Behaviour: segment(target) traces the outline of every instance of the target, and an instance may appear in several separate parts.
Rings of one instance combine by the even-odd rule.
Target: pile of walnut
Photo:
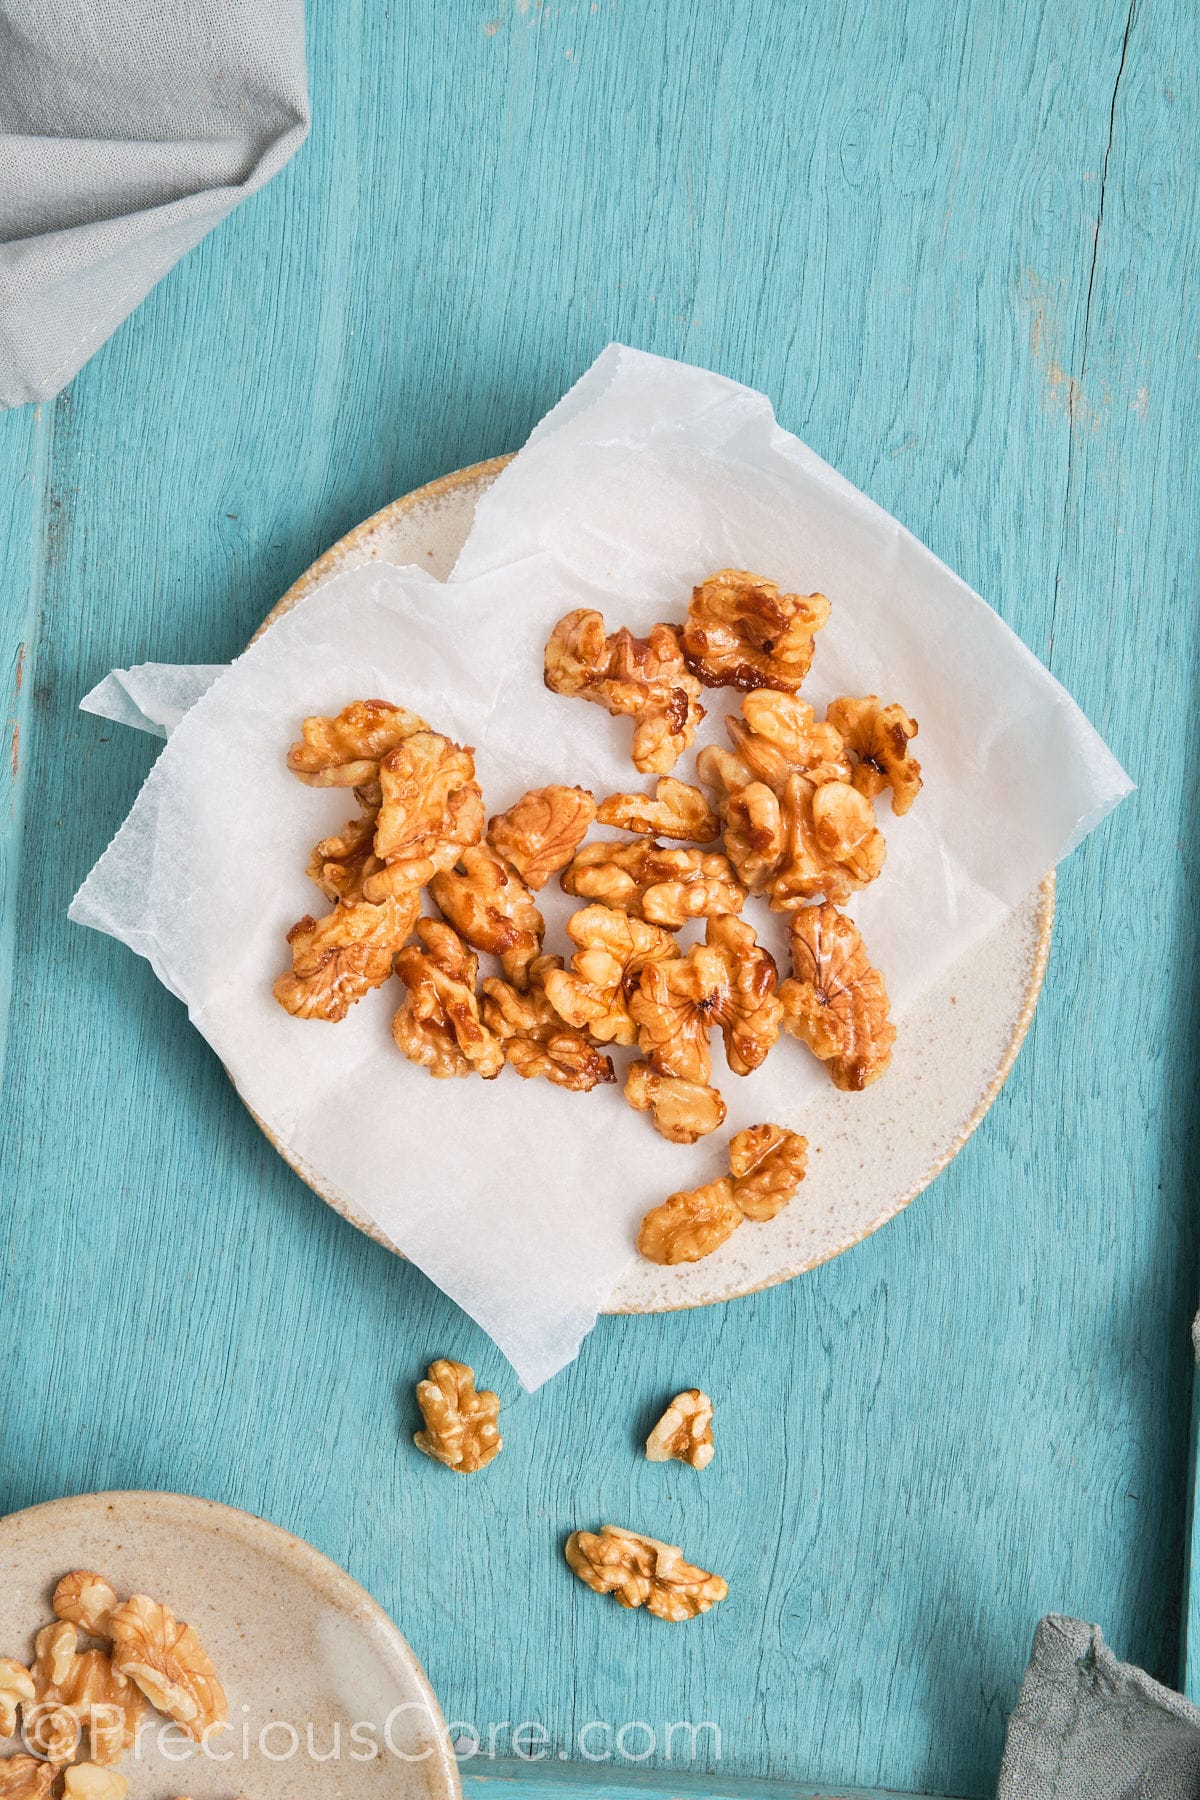
[[[65,1800],[124,1800],[129,1782],[112,1766],[136,1743],[147,1701],[201,1745],[227,1724],[227,1699],[212,1664],[191,1626],[177,1620],[168,1608],[143,1594],[122,1601],[103,1576],[79,1569],[64,1576],[55,1589],[52,1605],[57,1620],[37,1632],[32,1664],[0,1658],[0,1739],[12,1738],[20,1727],[25,1748],[33,1752],[0,1760],[0,1800],[49,1800],[60,1781]],[[87,1735],[90,1760],[73,1761]],[[89,1642],[80,1648],[81,1631]]]
[[[908,751],[918,725],[901,707],[872,697],[835,699],[822,721],[798,694],[830,607],[823,594],[793,595],[746,571],[723,570],[694,589],[685,624],[607,634],[601,614],[581,609],[559,620],[545,649],[545,684],[556,693],[587,699],[634,720],[633,764],[658,778],[654,794],[616,793],[597,806],[590,791],[558,784],[534,790],[488,821],[472,754],[405,709],[380,700],[355,701],[334,718],[309,717],[287,763],[310,786],[354,789],[359,814],[314,849],[307,872],[334,905],[320,920],[306,915],[288,933],[293,968],[275,982],[275,998],[294,1016],[338,1022],[364,994],[397,976],[405,991],[391,1028],[399,1050],[437,1077],[497,1076],[507,1062],[522,1076],[582,1091],[616,1079],[608,1047],[637,1048],[624,1080],[625,1097],[670,1141],[688,1145],[722,1126],[727,1106],[712,1080],[710,1032],[720,1030],[730,1072],[745,1077],[762,1064],[783,1030],[806,1043],[842,1090],[861,1091],[886,1071],[895,1039],[885,985],[852,921],[838,908],[880,874],[886,853],[873,802],[889,788],[893,814],[907,812],[921,786],[920,766]],[[761,1125],[792,1145],[756,1170],[750,1203],[731,1148],[731,1178],[674,1195],[645,1219],[638,1245],[654,1261],[693,1261],[718,1246],[743,1219],[772,1217],[802,1179],[804,1140]],[[706,746],[696,760],[703,791],[670,774],[704,716],[702,686],[743,689],[740,712],[726,719],[732,750]],[[564,891],[586,903],[568,920],[571,960],[544,952],[545,923],[533,896],[557,873]],[[792,975],[780,983],[775,960],[740,914],[750,894],[788,917]],[[632,835],[583,844],[593,821]],[[479,979],[479,952],[498,958],[501,974]],[[682,947],[676,933],[701,921],[704,940]],[[422,916],[426,892],[441,916]]]

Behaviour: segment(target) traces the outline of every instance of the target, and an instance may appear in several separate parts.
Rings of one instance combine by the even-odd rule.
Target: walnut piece
[[[579,1092],[616,1080],[611,1059],[596,1049],[586,1035],[566,1024],[548,999],[544,984],[548,975],[560,973],[564,964],[558,955],[537,958],[529,969],[528,987],[523,991],[498,978],[485,978],[482,984],[485,997],[480,1005],[483,1023],[503,1045],[505,1059],[525,1080],[542,1076],[555,1084]]]
[[[514,867],[531,890],[536,891],[570,862],[596,816],[595,800],[588,789],[553,785],[528,791],[507,811],[492,817],[487,826],[487,842]]]
[[[308,785],[322,787],[357,787],[377,781],[380,760],[412,734],[426,729],[424,721],[409,711],[381,699],[354,701],[335,717],[309,717],[302,721],[302,740],[293,745],[287,757],[288,768]]]
[[[655,624],[646,638],[636,637],[625,628],[607,636],[603,616],[595,610],[579,609],[564,616],[554,628],[545,650],[545,685],[554,692],[597,702],[615,716],[631,716],[635,723],[632,756],[635,767],[644,774],[670,774],[682,752],[689,748],[705,709],[699,704],[700,683],[686,666],[677,630],[668,624]]]
[[[629,1011],[638,1028],[638,1047],[658,1072],[707,1087],[711,1076],[710,1027],[721,1027],[730,1071],[743,1076],[760,1066],[778,1036],[782,1012],[776,993],[777,972],[773,957],[758,944],[753,928],[732,914],[708,919],[705,940],[674,961],[652,964],[643,969],[637,993],[630,998]]]
[[[793,1196],[806,1172],[807,1139],[780,1126],[764,1123],[741,1130],[730,1140],[729,1157],[734,1199],[745,1218],[755,1221],[766,1221],[775,1217]]]
[[[118,1597],[108,1582],[93,1571],[75,1570],[63,1576],[54,1590],[52,1607],[57,1619],[71,1622],[92,1637],[109,1638],[109,1615],[118,1603]]]
[[[623,1608],[632,1609],[645,1605],[649,1613],[674,1623],[698,1616],[726,1597],[729,1588],[723,1579],[685,1562],[679,1548],[618,1527],[604,1526],[599,1533],[576,1531],[566,1540],[565,1557],[573,1572],[596,1593],[612,1593]]]
[[[465,849],[455,867],[434,875],[428,887],[436,906],[472,948],[499,957],[505,977],[521,989],[527,984],[529,966],[539,954],[546,925],[518,871],[487,844],[479,844]]]
[[[10,1739],[16,1732],[18,1720],[18,1708],[24,1704],[32,1704],[35,1699],[35,1690],[33,1677],[29,1669],[14,1659],[0,1657],[0,1739]]]
[[[694,589],[681,639],[688,666],[706,686],[730,686],[743,689],[771,688],[796,691],[807,674],[812,662],[814,636],[831,614],[828,599],[818,592],[807,596],[781,593],[778,584],[744,570],[724,569],[713,575]]]
[[[492,1391],[476,1392],[474,1372],[467,1364],[441,1358],[430,1365],[427,1378],[416,1385],[416,1397],[425,1422],[424,1429],[414,1434],[414,1442],[420,1451],[460,1473],[475,1472],[487,1466],[501,1450],[502,1442],[497,1423],[500,1401]]]
[[[106,1764],[114,1761],[135,1742],[144,1706],[140,1691],[114,1666],[107,1651],[96,1649],[79,1651],[75,1623],[61,1620],[37,1633],[32,1671],[37,1707],[25,1713],[25,1737],[31,1747],[54,1762],[71,1759],[79,1747],[84,1726],[88,1729],[93,1761]]]
[[[734,1197],[731,1179],[724,1177],[694,1189],[674,1193],[663,1203],[647,1212],[642,1221],[637,1240],[637,1249],[647,1260],[666,1265],[696,1262],[710,1254],[726,1241],[743,1222],[743,1215]]]
[[[330,900],[356,903],[363,900],[363,882],[385,866],[374,853],[374,836],[378,807],[364,807],[357,817],[347,821],[340,831],[318,842],[310,857],[307,874]]]
[[[715,1450],[712,1428],[713,1404],[710,1398],[699,1389],[691,1389],[676,1395],[648,1437],[646,1444],[646,1459],[656,1462],[679,1460],[701,1471],[711,1463]]]
[[[645,835],[701,843],[713,842],[720,834],[721,822],[698,788],[671,777],[662,777],[656,782],[655,798],[632,793],[615,794],[605,799],[597,810],[596,817],[599,824]]]
[[[742,698],[740,713],[726,718],[726,726],[736,754],[748,771],[750,779],[764,780],[780,794],[790,773],[801,772],[816,784],[832,780],[849,781],[852,768],[841,733],[830,721],[817,721],[812,707],[793,694],[762,688]]]
[[[503,1046],[483,1024],[475,991],[479,963],[451,926],[430,918],[421,918],[416,925],[421,946],[407,945],[395,957],[395,970],[409,992],[392,1019],[393,1038],[401,1052],[439,1079],[466,1076],[474,1072],[489,1080],[499,1074],[504,1064]]]
[[[741,911],[747,892],[737,879],[728,858],[719,852],[666,847],[654,841],[645,840],[637,842],[603,841],[583,846],[560,879],[566,893],[597,901],[670,930],[678,930],[692,919]]]
[[[306,914],[286,935],[293,954],[293,968],[276,979],[273,990],[276,1001],[295,1017],[337,1022],[345,1018],[350,1006],[391,977],[394,956],[408,938],[419,915],[420,899],[413,889],[376,904],[339,902],[332,911],[319,921]]]
[[[175,1721],[190,1738],[201,1743],[227,1723],[227,1700],[218,1676],[193,1627],[175,1618],[170,1609],[146,1595],[134,1595],[112,1612],[113,1668],[134,1683],[157,1709]]]
[[[425,728],[408,737],[379,764],[380,803],[375,830],[374,854],[385,865],[363,880],[363,897],[376,902],[404,889],[427,884],[438,871],[454,866],[465,847],[480,842],[486,816],[481,791],[476,781],[473,751]]]
[[[625,1096],[634,1110],[650,1112],[655,1129],[670,1142],[689,1144],[719,1128],[726,1116],[726,1106],[719,1092],[713,1087],[694,1083],[660,1073],[647,1061],[635,1061],[628,1069],[624,1090]]]
[[[52,1786],[60,1772],[60,1763],[42,1760],[38,1757],[21,1754],[0,1761],[0,1800],[50,1800]]]
[[[547,969],[542,978],[548,1001],[566,1024],[600,1042],[631,1046],[637,1041],[637,1027],[629,1011],[630,997],[636,992],[642,971],[652,962],[679,957],[678,945],[669,932],[638,918],[598,904],[581,909],[567,921],[567,934],[578,947],[570,971]]]
[[[128,1780],[113,1769],[90,1762],[83,1762],[68,1767],[64,1773],[64,1800],[125,1800],[128,1790]]]
[[[922,785],[920,763],[908,753],[909,741],[918,734],[918,724],[899,704],[881,705],[878,696],[872,695],[859,699],[844,697],[834,700],[827,709],[827,718],[842,735],[856,760],[852,779],[857,790],[872,799],[889,786],[892,791],[892,810],[897,816],[908,812]]]
[[[827,1065],[835,1086],[846,1091],[859,1091],[880,1078],[889,1065],[896,1032],[888,1016],[889,1001],[882,975],[872,966],[856,926],[831,903],[800,910],[792,916],[790,935],[794,978],[782,982],[779,993],[784,1009],[783,1028],[802,1040]]]

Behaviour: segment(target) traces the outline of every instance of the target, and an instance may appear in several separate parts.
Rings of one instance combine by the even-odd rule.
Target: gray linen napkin
[[[0,0],[0,408],[56,394],[171,266],[241,200],[280,169],[307,135],[308,115],[302,0],[70,0]]]
[[[997,1800],[1197,1800],[1200,1795],[1200,1709],[1135,1667],[1117,1662],[1096,1626],[1050,1614],[1037,1627],[1031,1658],[1008,1729]]]

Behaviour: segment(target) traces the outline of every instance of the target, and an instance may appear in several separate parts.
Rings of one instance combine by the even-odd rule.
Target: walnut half
[[[646,1455],[648,1460],[657,1462],[677,1460],[687,1463],[697,1470],[702,1470],[712,1461],[715,1451],[712,1428],[713,1406],[711,1399],[699,1389],[691,1389],[676,1395],[646,1440]]]
[[[416,1385],[416,1396],[425,1422],[424,1429],[414,1434],[414,1444],[425,1454],[459,1473],[478,1472],[494,1459],[503,1446],[498,1426],[499,1398],[493,1391],[476,1392],[474,1372],[467,1364],[441,1358],[430,1365],[427,1378]]]
[[[13,1659],[0,1657],[0,1739],[9,1739],[16,1733],[19,1706],[32,1704],[35,1699],[34,1678],[27,1667]]]
[[[29,1755],[21,1754],[0,1761],[0,1800],[50,1800],[52,1787],[60,1772],[60,1764]]]
[[[644,835],[700,843],[713,842],[720,834],[720,820],[698,788],[669,776],[658,779],[654,799],[634,793],[615,794],[603,800],[595,816],[600,824]]]
[[[113,1668],[139,1688],[153,1706],[177,1723],[185,1734],[201,1744],[227,1724],[227,1699],[215,1669],[192,1626],[176,1618],[170,1609],[146,1595],[134,1595],[112,1613]]]
[[[596,1593],[612,1593],[621,1606],[631,1610],[644,1605],[654,1616],[673,1622],[691,1619],[705,1612],[725,1598],[729,1590],[724,1580],[684,1561],[680,1548],[618,1527],[604,1526],[599,1533],[576,1531],[566,1540],[565,1557],[574,1574]]]
[[[554,628],[546,647],[544,680],[548,689],[565,696],[578,696],[604,706],[613,716],[631,716],[635,722],[632,756],[635,767],[644,774],[669,774],[683,751],[689,747],[705,709],[699,704],[700,683],[687,668],[676,629],[668,624],[655,624],[646,638],[638,638],[625,628],[607,636],[603,616],[592,609],[578,609],[564,616]]]
[[[694,588],[682,637],[688,666],[706,686],[730,686],[743,689],[770,688],[795,692],[811,667],[814,637],[830,617],[830,604],[823,594],[798,595],[782,593],[777,584],[746,570],[724,569]]]
[[[807,1142],[802,1136],[778,1126],[763,1123],[736,1134],[729,1146],[730,1174],[692,1190],[679,1191],[644,1216],[637,1240],[638,1251],[648,1260],[667,1265],[700,1261],[727,1241],[746,1218],[760,1222],[773,1218],[792,1197],[805,1173]]]
[[[889,1000],[881,973],[871,964],[857,926],[830,903],[801,910],[792,916],[790,935],[794,976],[780,985],[784,1029],[802,1040],[827,1066],[835,1086],[845,1091],[860,1091],[881,1077],[889,1065],[896,1034],[889,1016]]]

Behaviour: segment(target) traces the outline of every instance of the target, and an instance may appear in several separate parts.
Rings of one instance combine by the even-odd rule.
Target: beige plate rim
[[[689,1310],[753,1294],[793,1279],[864,1241],[903,1210],[947,1167],[980,1125],[1008,1078],[1029,1028],[1043,984],[1049,956],[1055,912],[1056,876],[1052,870],[1040,884],[1037,935],[1023,1004],[1008,1045],[991,1080],[953,1141],[939,1153],[921,1178],[897,1198],[894,1205],[862,1231],[820,1255],[772,1272],[766,1279],[752,1283],[736,1282],[719,1295],[674,1303],[610,1306],[603,1309],[610,1315],[648,1314]],[[266,616],[251,641],[256,641],[271,625],[316,588],[344,559],[405,513],[432,504],[458,489],[493,480],[512,459],[512,453],[457,469],[392,501],[337,541],[295,581]],[[278,1139],[250,1107],[246,1108],[288,1166],[327,1204],[370,1238],[398,1256],[405,1255],[374,1222],[358,1211],[352,1202],[322,1186],[320,1176]]]

